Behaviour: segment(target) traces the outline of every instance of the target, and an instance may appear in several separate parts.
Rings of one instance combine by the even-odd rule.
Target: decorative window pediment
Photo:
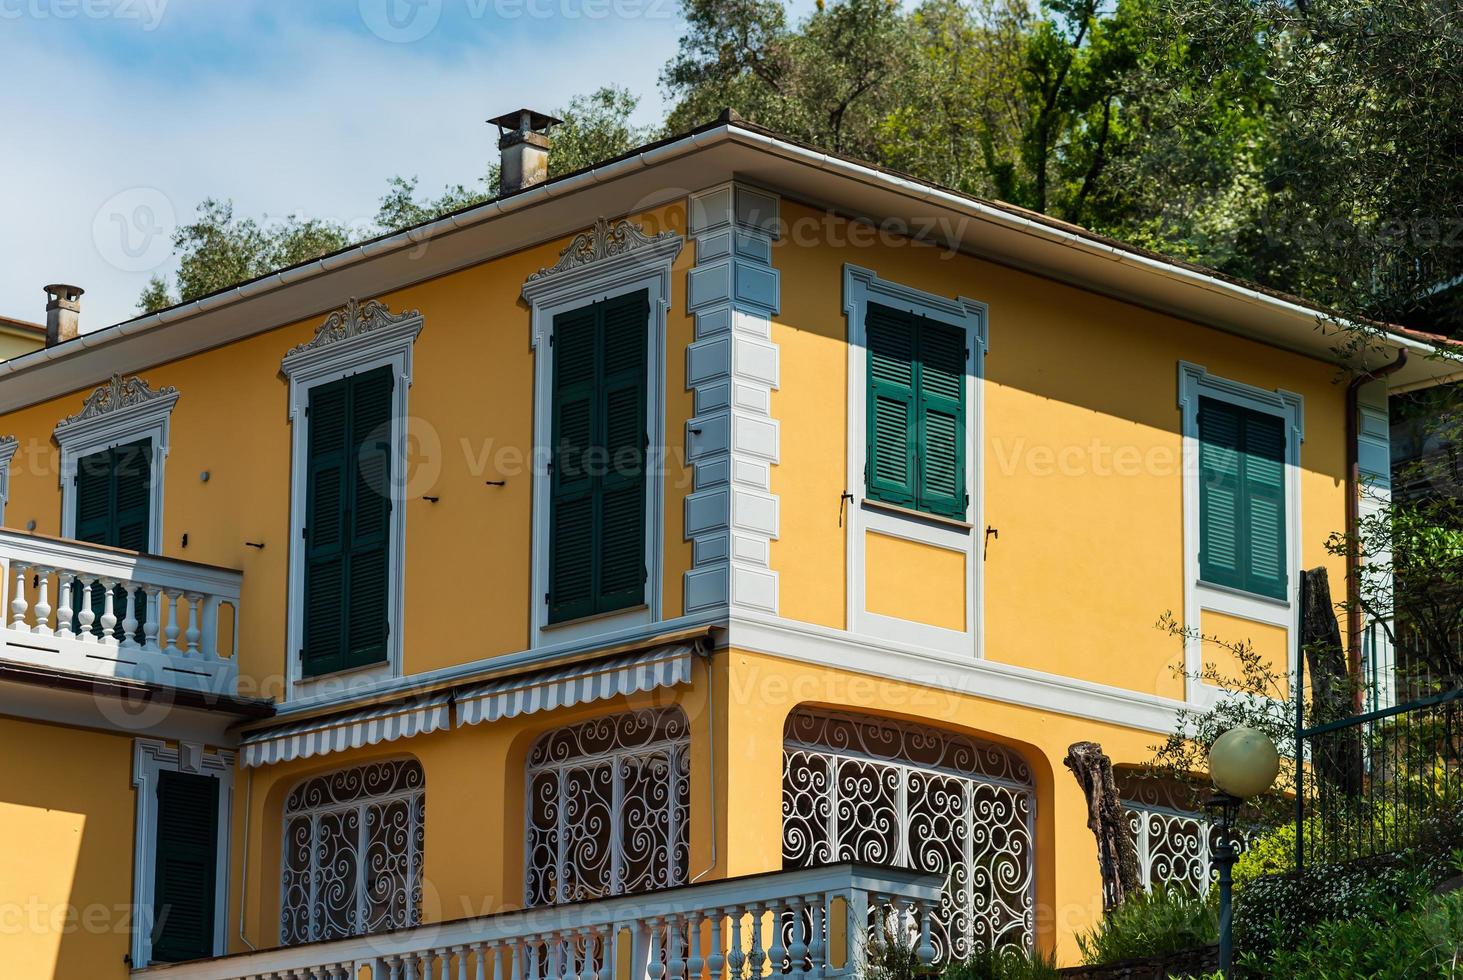
[[[154,390],[143,377],[114,375],[106,383],[95,388],[85,400],[80,411],[58,422],[52,433],[60,449],[62,500],[62,537],[77,537],[77,473],[79,460],[128,444],[138,444],[147,455],[148,528],[141,551],[161,552],[163,537],[164,463],[170,448],[170,417],[180,396],[177,388],[169,386]]]
[[[648,235],[638,226],[627,220],[609,221],[599,216],[591,229],[576,236],[562,252],[559,260],[554,266],[543,268],[528,277],[525,287],[526,294],[530,285],[603,260],[638,253],[653,261],[659,259],[667,250],[672,258],[679,253],[682,243],[681,236],[671,229],[655,235]]]
[[[284,357],[282,366],[287,375],[292,373],[292,368],[310,354],[330,351],[341,345],[349,345],[374,339],[382,341],[403,330],[410,330],[413,336],[420,330],[422,317],[418,309],[393,314],[384,302],[373,300],[361,304],[352,296],[344,308],[333,312],[320,324],[311,340],[291,348]]]

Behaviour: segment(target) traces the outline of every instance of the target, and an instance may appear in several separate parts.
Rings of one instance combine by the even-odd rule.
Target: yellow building
[[[26,978],[433,977],[848,975],[867,908],[898,909],[924,955],[946,956],[995,945],[1033,945],[1072,959],[1075,935],[1101,914],[1101,882],[1083,794],[1061,763],[1070,743],[1096,740],[1120,767],[1142,764],[1184,706],[1204,704],[1214,690],[1185,676],[1202,658],[1153,627],[1164,611],[1203,631],[1250,639],[1283,669],[1295,655],[1296,570],[1334,563],[1323,542],[1345,524],[1349,462],[1385,474],[1387,391],[1441,374],[1420,335],[1384,334],[1374,364],[1414,352],[1401,369],[1361,388],[1358,437],[1348,446],[1348,395],[1314,308],[1045,219],[804,148],[729,117],[565,178],[542,181],[543,118],[529,115],[504,148],[524,186],[477,208],[0,364],[0,558],[7,625],[0,629],[0,912],[0,975]],[[1146,873],[1201,879],[1208,848],[1195,817],[1135,796]]]
[[[27,321],[0,315],[0,360],[5,360],[36,351],[44,346],[45,336],[45,326]]]

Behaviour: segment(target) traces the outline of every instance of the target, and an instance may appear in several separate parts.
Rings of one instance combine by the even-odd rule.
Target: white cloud
[[[155,36],[157,58],[90,55],[58,29],[32,30],[23,42],[3,23],[0,55],[11,83],[0,87],[6,142],[0,158],[0,313],[38,321],[43,315],[43,284],[60,280],[84,287],[83,329],[93,329],[129,318],[152,271],[171,272],[170,249],[146,245],[139,229],[167,227],[169,217],[185,221],[205,196],[233,197],[238,214],[279,216],[293,212],[345,222],[369,220],[390,175],[420,175],[423,190],[477,179],[496,156],[496,131],[482,120],[523,104],[549,110],[611,79],[642,95],[646,121],[662,111],[655,78],[674,45],[680,22],[672,18],[546,20],[492,17],[444,20],[437,31],[473,32],[451,43],[387,44],[361,33],[318,24],[281,25],[228,17],[237,45],[256,46],[259,58],[226,57],[218,67],[193,63],[180,71],[175,60],[189,58],[189,37],[199,26],[195,9],[130,47],[146,54]],[[133,226],[124,240],[122,222]]]

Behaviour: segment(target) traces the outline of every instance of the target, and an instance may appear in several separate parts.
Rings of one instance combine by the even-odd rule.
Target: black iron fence
[[[1402,640],[1372,638],[1363,664],[1365,687],[1356,700],[1356,709],[1339,718],[1306,718],[1302,709],[1297,711],[1297,745],[1304,764],[1296,767],[1297,865],[1338,863],[1397,852],[1426,842],[1431,835],[1455,832],[1463,825],[1463,677],[1436,674]],[[1305,690],[1303,657],[1298,690]]]

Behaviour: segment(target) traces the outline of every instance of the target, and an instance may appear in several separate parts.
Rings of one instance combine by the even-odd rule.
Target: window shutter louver
[[[390,440],[393,380],[389,368],[381,368],[310,390],[306,522],[306,563],[302,671],[308,676],[385,661],[388,656],[391,479]]]
[[[646,383],[649,304],[647,292],[639,291],[559,315],[554,319],[553,440],[550,516],[549,620],[557,622],[641,604],[645,595],[645,521]]]
[[[155,962],[176,962],[213,956],[214,952],[219,783],[216,778],[164,770],[158,774],[152,953]]]
[[[1284,480],[1285,438],[1283,421],[1278,417],[1251,412],[1247,414],[1244,427],[1245,469],[1244,492],[1249,519],[1247,580],[1251,591],[1277,598],[1286,598],[1288,590]]]
[[[867,482],[870,496],[886,502],[912,507],[915,503],[916,433],[915,364],[916,328],[908,317],[876,304],[870,304],[866,316],[869,359]]]
[[[1284,478],[1285,466],[1285,433],[1283,419],[1214,399],[1201,398],[1199,415],[1200,525],[1200,576],[1204,581],[1283,599],[1288,588]]]
[[[916,487],[918,508],[935,514],[963,519],[966,514],[965,453],[965,331],[926,319],[920,325],[918,336],[918,419],[919,477]]]
[[[388,660],[387,644],[389,627],[389,534],[391,503],[390,437],[393,379],[389,369],[383,368],[352,378],[351,443],[348,464],[353,470],[349,516],[350,547],[346,580],[346,608],[345,667],[355,667]]]
[[[966,470],[966,337],[963,329],[870,302],[866,310],[865,323],[869,355],[867,409],[867,491],[870,498],[961,520],[967,515]]]

